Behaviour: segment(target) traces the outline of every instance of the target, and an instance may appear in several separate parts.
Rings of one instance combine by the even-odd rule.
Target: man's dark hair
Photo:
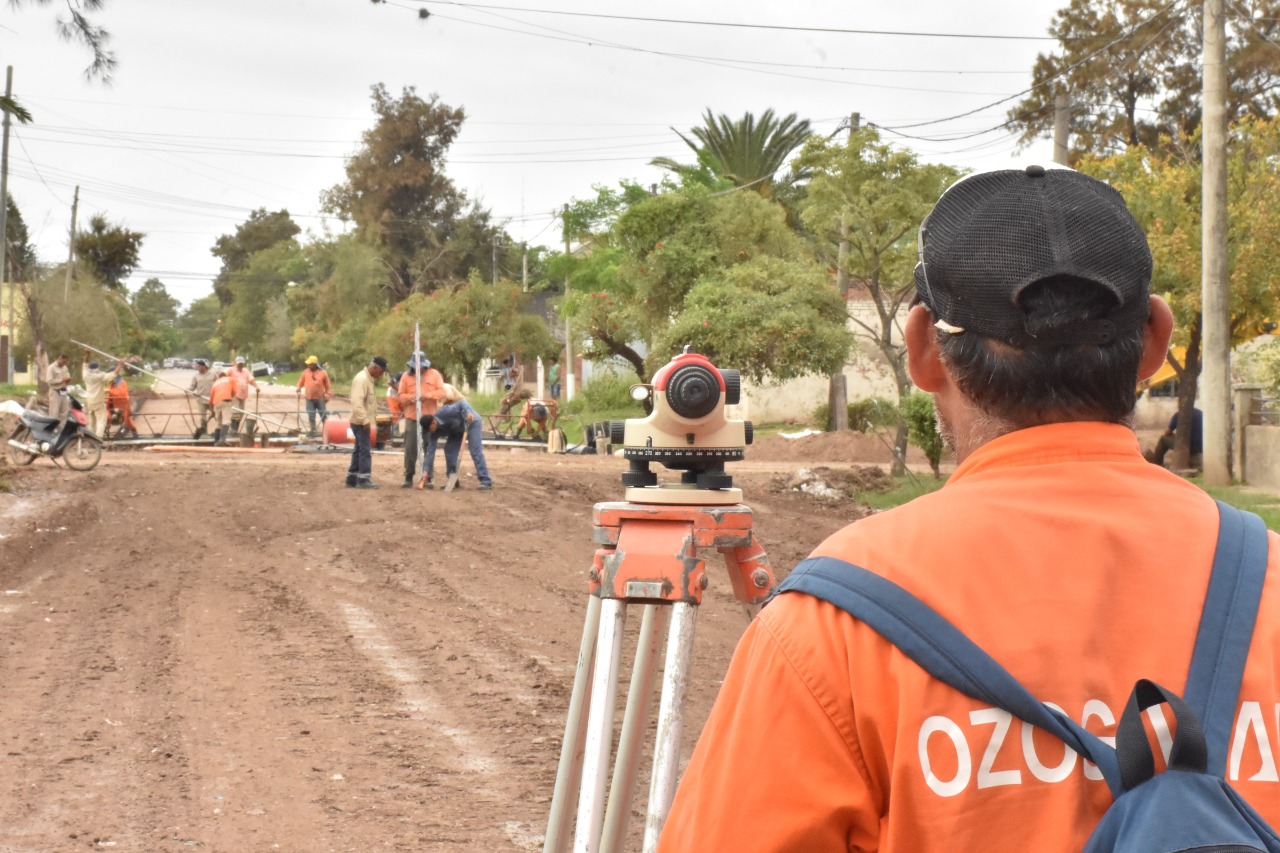
[[[969,332],[958,334],[938,331],[940,353],[959,389],[985,412],[1019,429],[1054,422],[1093,420],[1115,423],[1126,422],[1136,405],[1137,374],[1143,346],[1142,327],[1119,331],[1115,339],[1102,345],[1078,344],[1018,348]],[[1025,327],[1029,334],[1052,336],[1054,331],[1080,319],[1105,316],[1116,308],[1117,297],[1109,290],[1093,282],[1062,275],[1031,284],[1019,296],[1018,303],[1025,315]]]

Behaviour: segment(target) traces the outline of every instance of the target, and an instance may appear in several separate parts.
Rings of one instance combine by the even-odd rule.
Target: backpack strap
[[[1208,772],[1224,777],[1231,733],[1268,564],[1269,541],[1265,524],[1258,516],[1218,502],[1220,523],[1217,547],[1184,695],[1185,701],[1201,720],[1208,748]]]
[[[801,562],[774,593],[803,592],[836,605],[875,630],[935,678],[973,698],[992,704],[1059,738],[1069,747],[1098,766],[1115,797],[1124,790],[1115,750],[1062,713],[1039,702],[1011,674],[947,620],[897,584],[863,568],[832,557],[816,557]]]

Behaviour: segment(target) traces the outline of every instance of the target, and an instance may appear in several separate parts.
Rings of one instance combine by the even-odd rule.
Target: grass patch
[[[33,385],[17,385],[5,383],[0,383],[0,398],[18,399],[24,401],[29,395],[37,393],[37,386]]]
[[[907,476],[894,478],[892,487],[885,490],[860,490],[855,493],[855,500],[878,510],[889,509],[907,503],[916,498],[935,491],[945,484],[946,478],[938,479],[930,475],[918,475],[914,478]]]
[[[1200,486],[1212,497],[1238,509],[1250,511],[1260,516],[1270,530],[1280,531],[1280,496],[1270,493],[1238,485],[1223,487],[1205,487],[1200,478],[1193,478],[1192,482]]]

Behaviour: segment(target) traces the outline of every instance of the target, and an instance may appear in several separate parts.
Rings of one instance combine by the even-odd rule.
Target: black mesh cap
[[[1001,170],[968,176],[947,190],[921,225],[915,291],[947,331],[968,331],[1019,346],[1082,344],[1104,344],[1146,322],[1152,262],[1145,236],[1120,194],[1105,183],[1072,170],[1030,166],[1023,170]],[[1079,320],[1048,335],[1032,336],[1027,330],[1019,298],[1028,286],[1050,278],[1066,276],[1093,282],[1109,290],[1118,302],[1106,317]]]

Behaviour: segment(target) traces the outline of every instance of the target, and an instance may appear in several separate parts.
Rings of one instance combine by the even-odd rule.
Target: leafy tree
[[[913,269],[917,259],[916,237],[918,226],[945,189],[962,174],[950,166],[920,163],[915,153],[883,144],[875,128],[863,128],[841,143],[812,136],[797,160],[812,172],[800,218],[814,237],[819,254],[832,269],[845,271],[849,280],[865,292],[876,312],[873,321],[851,315],[858,337],[870,342],[893,374],[900,406],[912,390],[901,333],[900,310],[913,292]],[[904,473],[909,424],[899,416],[895,439],[894,476]],[[846,233],[850,251],[842,256],[837,247]]]
[[[85,75],[88,79],[98,78],[108,83],[117,61],[113,52],[107,48],[111,35],[103,28],[92,23],[86,14],[100,11],[105,4],[105,0],[64,0],[68,13],[68,18],[57,17],[55,24],[58,35],[64,41],[78,41],[93,52],[93,61],[85,70]],[[10,8],[19,9],[23,6],[24,0],[8,0]],[[36,6],[49,6],[55,0],[30,0]]]
[[[131,310],[129,319],[135,321],[126,335],[126,342],[131,353],[147,359],[159,359],[171,354],[177,345],[179,336],[175,328],[180,303],[168,293],[162,282],[156,278],[149,278],[129,299]]]
[[[228,275],[228,289],[232,297],[231,304],[224,309],[218,337],[222,345],[237,353],[254,352],[265,345],[270,329],[270,315],[273,304],[278,301],[283,305],[290,282],[307,276],[306,259],[297,243],[290,239],[251,254],[242,268]]]
[[[44,391],[43,373],[48,364],[49,355],[64,352],[76,359],[79,348],[72,344],[73,339],[87,342],[104,350],[115,351],[123,340],[123,330],[114,304],[119,297],[91,282],[88,274],[76,276],[68,289],[64,268],[55,268],[46,274],[18,284],[17,320],[22,330],[16,353],[22,357],[33,359],[39,370],[39,384]]]
[[[259,208],[251,213],[246,221],[237,226],[235,235],[220,235],[210,252],[222,261],[222,268],[214,282],[214,290],[223,306],[229,305],[233,299],[229,284],[231,274],[244,269],[251,255],[272,247],[281,242],[293,240],[301,231],[286,209],[268,213],[265,208]]]
[[[608,231],[594,236],[590,252],[552,266],[552,275],[564,264],[572,282],[565,310],[590,338],[583,355],[598,359],[619,357],[629,362],[642,382],[686,344],[757,379],[767,375],[780,379],[821,371],[840,362],[852,341],[838,320],[839,304],[802,240],[788,227],[782,206],[755,193],[739,192],[717,197],[698,187],[637,198],[621,213]],[[647,361],[638,345],[648,347]]]
[[[440,263],[451,250],[450,241],[456,238],[469,242],[461,229],[485,230],[488,215],[474,205],[468,211],[465,196],[444,173],[445,156],[465,120],[464,110],[443,104],[436,94],[424,101],[413,87],[406,87],[399,99],[392,98],[383,84],[372,87],[373,108],[378,118],[373,128],[364,133],[361,148],[346,164],[347,181],[323,193],[323,208],[356,226],[356,234],[379,248],[387,268],[388,302],[395,304],[414,292],[424,290],[424,278],[437,282],[448,280],[457,269],[442,269]]]
[[[515,283],[504,280],[492,285],[475,275],[466,284],[438,289],[429,294],[414,294],[380,319],[367,336],[368,350],[383,352],[391,360],[412,352],[414,323],[420,324],[421,345],[434,366],[447,376],[461,377],[473,387],[478,387],[479,371],[483,360],[501,353],[516,352],[525,359],[546,358],[560,351],[560,345],[551,335],[541,317],[527,311],[528,298]]]
[[[698,183],[707,183],[707,175],[725,179],[735,186],[758,186],[761,194],[773,195],[775,177],[784,167],[788,158],[804,143],[811,133],[810,123],[793,113],[779,120],[769,108],[757,119],[750,111],[737,121],[724,114],[715,117],[709,108],[703,116],[703,125],[690,130],[693,140],[676,130],[677,135],[697,154],[697,166],[689,166],[666,157],[656,158],[651,163]],[[780,188],[789,187],[804,177],[803,171],[793,168],[777,183]]]
[[[1039,54],[1032,70],[1033,91],[1008,112],[1008,125],[1020,130],[1023,143],[1053,136],[1055,94],[1063,87],[1071,97],[1072,162],[1084,155],[1104,156],[1134,145],[1157,146],[1163,139],[1174,143],[1190,139],[1201,120],[1201,3],[1169,4],[1162,0],[1073,0],[1054,16],[1049,32],[1060,41],[1054,54]],[[1231,87],[1228,104],[1228,118],[1272,116],[1280,106],[1280,53],[1273,44],[1280,39],[1280,2],[1276,0],[1245,0],[1228,4],[1228,62]]]
[[[76,255],[87,265],[92,276],[109,290],[124,293],[125,281],[138,265],[141,245],[145,237],[143,233],[129,230],[122,224],[112,224],[101,214],[92,217],[87,230],[77,234],[75,241]]]
[[[211,293],[193,301],[179,317],[175,327],[179,334],[179,342],[175,353],[191,358],[207,356],[214,347],[214,342],[220,326],[221,304],[216,294]]]
[[[1129,207],[1146,232],[1154,263],[1152,289],[1169,300],[1177,320],[1173,345],[1187,350],[1181,360],[1171,350],[1167,358],[1179,379],[1179,430],[1175,441],[1173,466],[1186,468],[1190,453],[1190,422],[1202,367],[1201,238],[1201,169],[1199,159],[1188,159],[1164,145],[1153,150],[1139,146],[1105,159],[1085,159],[1079,168],[1107,181],[1123,194]],[[1280,231],[1280,178],[1274,164],[1280,153],[1280,119],[1244,119],[1233,128],[1236,139],[1228,158],[1228,242],[1230,327],[1233,345],[1256,336],[1259,322],[1273,313],[1280,291],[1274,272],[1280,262],[1280,246],[1274,238]]]
[[[936,479],[941,479],[940,464],[945,445],[938,430],[933,395],[917,391],[908,395],[901,403],[901,415],[908,425],[910,441],[924,452]]]
[[[5,264],[7,281],[20,282],[33,278],[37,269],[37,258],[35,249],[30,240],[29,232],[24,219],[11,193],[7,199]]]

